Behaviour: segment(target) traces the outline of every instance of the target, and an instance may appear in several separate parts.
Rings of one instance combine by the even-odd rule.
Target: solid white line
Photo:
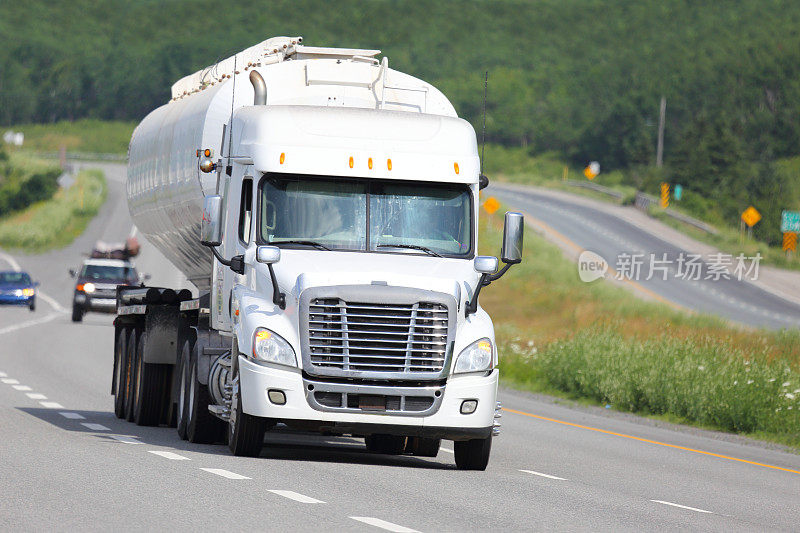
[[[538,476],[556,480],[567,480],[564,478],[555,476],[547,474],[529,470],[518,470],[521,472],[527,473]]]
[[[46,400],[47,398],[44,394],[38,393],[26,393],[26,397],[27,395],[30,399],[41,400]]]
[[[11,378],[4,378],[0,380],[1,382],[5,384],[11,384],[9,385],[19,384],[19,381],[15,379]]]
[[[670,502],[658,500],[650,500],[651,502],[658,503],[666,505],[693,511],[702,513],[713,514],[713,512],[692,507],[682,505]]]
[[[0,328],[0,335],[11,332],[26,328],[32,326],[39,325],[51,321],[63,315],[62,313],[54,312],[44,317],[23,322],[2,328]]]
[[[110,431],[110,428],[107,428],[107,427],[100,424],[84,422],[80,424],[87,428],[94,431]]]
[[[60,412],[59,414],[64,417],[68,419],[84,419],[86,418],[78,413],[70,412]]]
[[[320,500],[300,494],[296,492],[285,490],[267,490],[270,492],[283,497],[302,503],[326,503]]]
[[[351,519],[389,531],[397,533],[418,533],[418,531],[373,517],[364,517],[350,516]]]
[[[3,252],[0,252],[0,258],[4,260],[9,263],[13,270],[18,271],[22,270],[20,266],[13,257]]]
[[[46,408],[61,409],[65,408],[64,407],[64,406],[57,402],[47,401],[40,401],[39,404]]]
[[[4,378],[8,376],[7,375],[5,372],[0,372],[0,378]]]
[[[201,470],[221,476],[230,479],[240,480],[251,479],[251,478],[222,469],[208,468],[201,468]]]
[[[32,389],[31,387],[24,385],[13,385],[13,387],[15,390],[22,391],[31,391]]]
[[[454,450],[442,447],[440,447],[440,450],[449,453],[454,454]]]
[[[174,460],[190,460],[189,458],[172,452],[166,451],[153,450],[149,450],[148,452],[162,457],[167,459]]]
[[[120,442],[128,444],[143,444],[136,439],[139,437],[134,437],[119,435],[109,435],[109,437]]]

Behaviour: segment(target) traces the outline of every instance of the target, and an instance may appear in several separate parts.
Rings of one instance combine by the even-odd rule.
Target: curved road
[[[351,530],[355,531],[602,530],[682,529],[731,531],[796,530],[800,521],[800,456],[720,434],[668,426],[602,410],[569,408],[542,399],[508,391],[500,393],[505,407],[501,437],[495,439],[492,459],[487,472],[462,472],[454,469],[451,442],[445,442],[436,460],[368,454],[359,440],[270,432],[261,458],[234,458],[223,445],[193,445],[179,439],[174,429],[140,427],[114,418],[110,393],[113,334],[110,315],[87,315],[83,324],[71,324],[67,312],[72,287],[66,271],[96,239],[121,240],[131,229],[123,197],[123,169],[109,165],[109,201],[83,237],[67,249],[43,255],[10,258],[43,282],[41,288],[55,303],[40,300],[37,312],[14,308],[0,308],[0,518],[1,530],[212,530]],[[154,275],[153,283],[178,283],[177,274],[144,242],[139,266]]]

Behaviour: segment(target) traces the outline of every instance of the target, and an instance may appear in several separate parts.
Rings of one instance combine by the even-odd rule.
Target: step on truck
[[[424,81],[390,68],[378,50],[310,47],[302,44],[302,37],[269,39],[174,83],[171,101],[150,113],[135,129],[129,148],[127,195],[130,213],[137,228],[196,288],[123,286],[117,290],[113,390],[116,415],[142,425],[174,425],[182,438],[198,443],[226,442],[234,455],[259,456],[267,432],[277,427],[364,438],[371,452],[435,457],[442,439],[454,441],[455,463],[460,469],[486,469],[493,437],[499,433],[498,356],[491,319],[478,303],[479,291],[521,260],[523,220],[519,213],[506,213],[501,258],[477,255],[479,191],[489,183],[481,173],[475,132],[439,90]]]

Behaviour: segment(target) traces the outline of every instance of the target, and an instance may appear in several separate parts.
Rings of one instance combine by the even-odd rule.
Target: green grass
[[[0,220],[0,247],[11,249],[18,249],[28,252],[40,252],[53,248],[66,246],[85,230],[86,226],[97,213],[106,199],[107,187],[102,171],[88,170],[79,173],[74,184],[68,190],[60,189],[51,199],[37,203],[22,211]]]
[[[72,122],[64,121],[49,124],[29,124],[17,125],[7,128],[16,131],[22,131],[25,135],[23,150],[39,152],[58,152],[63,145],[68,152],[98,153],[107,154],[126,155],[131,136],[136,123],[125,121],[107,121],[91,119],[83,119]]]
[[[715,317],[685,313],[662,303],[642,301],[621,287],[604,282],[584,283],[578,279],[577,267],[554,246],[529,231],[525,239],[524,261],[481,293],[481,304],[495,321],[502,380],[505,386],[554,396],[683,423],[744,434],[800,448],[800,379],[800,331],[776,332],[735,327]],[[500,244],[501,217],[497,214],[481,220],[481,253],[497,254]]]

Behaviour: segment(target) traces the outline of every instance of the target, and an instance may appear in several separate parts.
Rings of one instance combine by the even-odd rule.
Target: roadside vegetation
[[[525,240],[524,260],[497,283],[482,292],[481,303],[495,320],[502,379],[506,386],[647,415],[654,415],[668,420],[758,437],[800,448],[800,331],[771,332],[734,327],[715,317],[679,312],[664,304],[642,301],[621,287],[601,282],[586,284],[579,280],[576,267],[558,249],[530,231]],[[498,254],[502,221],[499,215],[483,216],[481,235],[481,253]]]
[[[93,170],[79,172],[73,185],[66,189],[60,189],[49,199],[32,204],[27,208],[5,217],[0,218],[0,247],[11,249],[18,249],[28,252],[40,252],[51,248],[66,246],[85,230],[88,224],[97,213],[105,200],[107,192],[106,182],[102,172]]]
[[[43,153],[57,153],[63,147],[69,152],[79,152],[84,153],[126,155],[129,142],[136,123],[132,121],[109,121],[94,119],[81,119],[73,122],[63,120],[55,123],[45,124],[30,124],[16,125],[8,129],[18,132],[23,132],[25,136],[23,150]]]
[[[35,202],[51,198],[58,188],[57,180],[61,172],[57,166],[21,155],[7,153],[4,147],[0,143],[0,218],[25,208]]]

